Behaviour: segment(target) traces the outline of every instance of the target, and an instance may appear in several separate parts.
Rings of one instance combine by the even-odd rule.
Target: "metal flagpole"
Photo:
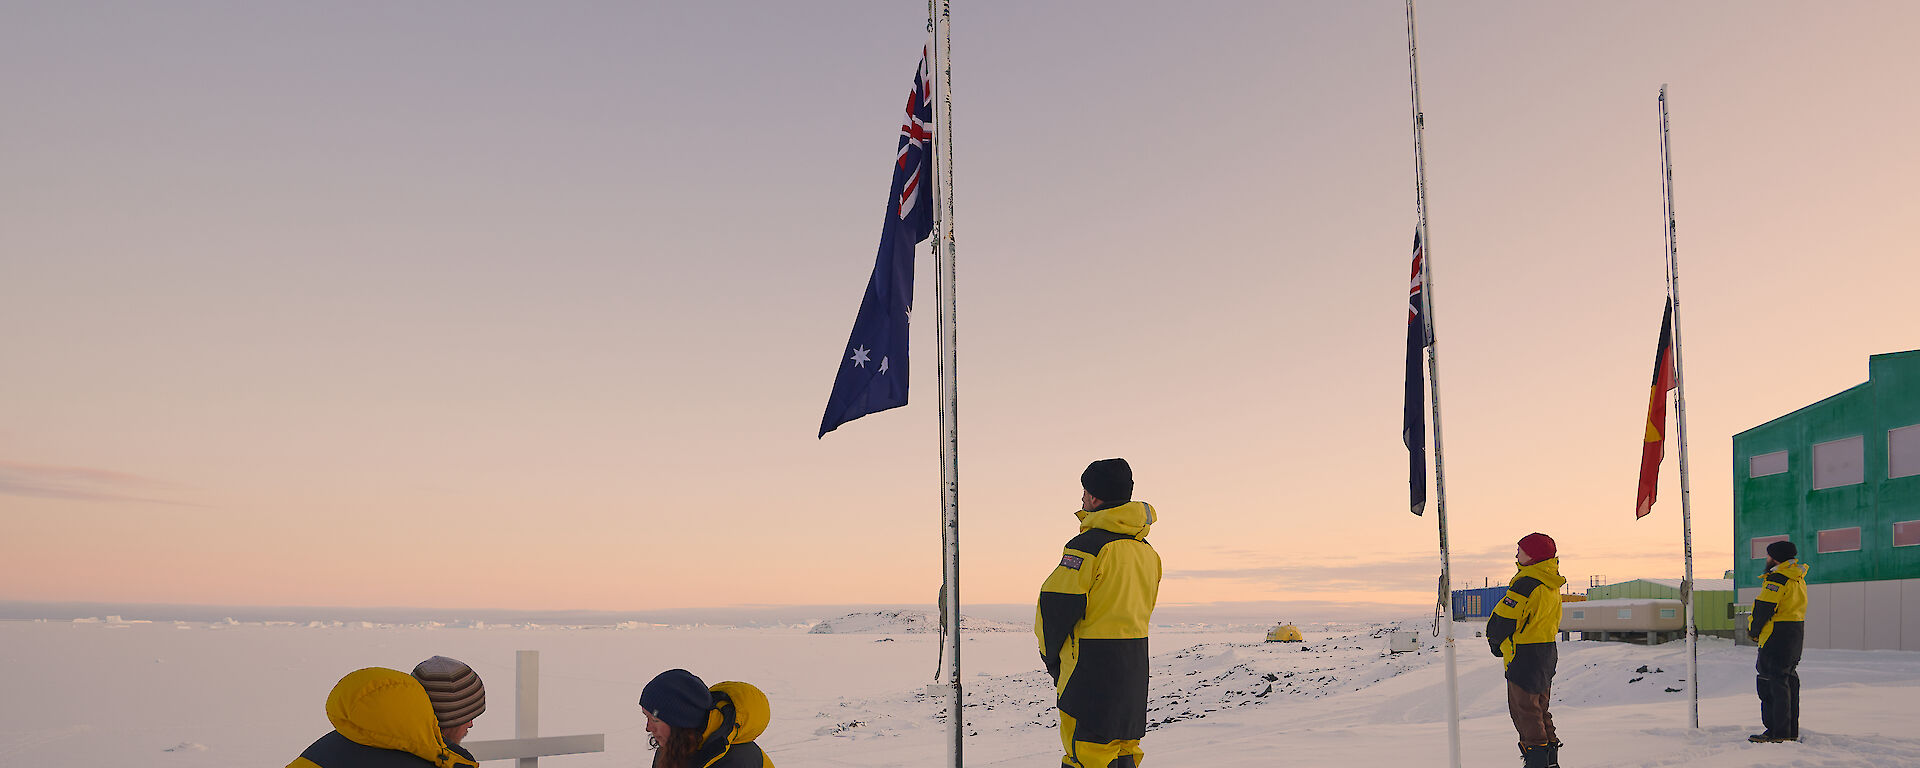
[[[936,260],[937,337],[939,349],[940,437],[943,568],[944,654],[951,660],[943,686],[949,719],[948,740],[948,768],[961,768],[964,726],[963,697],[961,684],[959,518],[958,500],[957,371],[957,317],[954,220],[951,77],[950,0],[929,0],[930,55],[935,97],[933,106],[934,216],[933,246]]]
[[[1406,6],[1416,177],[1416,200],[1421,243],[1424,249],[1425,286],[1422,292],[1427,338],[1427,361],[1431,391],[1438,533],[1441,561],[1439,584],[1441,615],[1444,625],[1444,658],[1446,669],[1448,726],[1450,767],[1460,768],[1461,762],[1456,646],[1451,605],[1450,560],[1447,523],[1437,346],[1432,330],[1434,323],[1433,243],[1428,230],[1428,212],[1424,161],[1423,120],[1419,93],[1415,13],[1413,0],[1407,0]]]
[[[1677,435],[1678,442],[1685,571],[1681,591],[1686,616],[1690,702],[1689,720],[1692,728],[1699,729],[1699,681],[1696,614],[1693,596],[1694,577],[1690,511],[1690,494],[1685,391],[1681,339],[1681,314],[1677,260],[1677,235],[1673,198],[1672,165],[1667,106],[1667,86],[1663,83],[1658,101],[1659,111],[1669,291],[1669,299],[1673,306],[1672,337],[1675,375]]]

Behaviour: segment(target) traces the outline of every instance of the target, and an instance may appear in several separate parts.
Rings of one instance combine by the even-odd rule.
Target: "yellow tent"
[[[1268,631],[1265,638],[1267,642],[1303,642],[1302,634],[1295,625],[1283,622]]]

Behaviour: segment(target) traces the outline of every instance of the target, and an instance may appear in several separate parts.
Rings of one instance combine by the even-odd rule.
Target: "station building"
[[[1736,600],[1748,609],[1758,592],[1765,567],[1767,545],[1783,538],[1795,542],[1800,561],[1808,565],[1807,648],[1920,650],[1920,350],[1870,356],[1867,381],[1733,436],[1734,538]]]
[[[1735,599],[1734,580],[1724,579],[1695,579],[1693,592],[1695,625],[1699,634],[1733,638],[1736,623],[1734,605]],[[1633,599],[1638,600],[1680,600],[1681,579],[1636,579],[1624,582],[1590,587],[1586,594],[1589,601]],[[1684,611],[1679,628],[1684,632]],[[1563,628],[1579,631],[1580,627],[1563,626]],[[1651,626],[1642,629],[1656,629]]]
[[[1488,620],[1492,611],[1508,589],[1507,585],[1502,584],[1498,586],[1451,590],[1452,614],[1456,620]]]
[[[1507,584],[1478,588],[1458,589],[1451,591],[1452,613],[1456,620],[1467,621],[1484,621],[1489,619],[1493,611],[1508,590]],[[1563,603],[1583,601],[1588,598],[1584,595],[1561,593],[1560,598]]]

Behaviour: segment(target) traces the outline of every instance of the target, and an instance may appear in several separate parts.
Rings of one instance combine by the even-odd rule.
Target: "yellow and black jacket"
[[[701,747],[694,755],[690,764],[696,768],[773,768],[773,763],[754,741],[765,729],[770,720],[770,705],[764,694],[754,686],[743,682],[728,681],[709,687],[715,703],[709,713]]]
[[[1043,662],[1055,682],[1058,707],[1076,720],[1075,740],[1096,743],[1140,738],[1144,735],[1149,662],[1148,631],[1162,570],[1160,558],[1145,539],[1157,515],[1149,503],[1130,501],[1079,514],[1082,532],[1067,543],[1061,560],[1040,588],[1035,627]]]
[[[1784,624],[1804,625],[1807,607],[1807,595],[1805,577],[1809,568],[1795,560],[1790,560],[1771,569],[1762,582],[1762,588],[1755,600],[1748,630],[1749,635],[1764,648],[1776,628]]]
[[[335,730],[315,741],[287,768],[401,768],[477,766],[476,762],[459,755],[446,744],[425,689],[413,676],[395,670],[375,667],[358,670],[344,677],[329,694],[326,704],[328,718]]]
[[[1561,602],[1558,591],[1567,581],[1558,572],[1558,558],[1551,558],[1520,567],[1508,590],[1492,612],[1486,632],[1492,653],[1503,658],[1506,679],[1529,693],[1538,694],[1548,690],[1557,667],[1557,636],[1561,620]]]

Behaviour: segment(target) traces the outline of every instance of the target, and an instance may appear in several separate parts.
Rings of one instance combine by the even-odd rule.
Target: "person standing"
[[[1791,541],[1781,540],[1767,545],[1767,572],[1753,606],[1747,634],[1760,645],[1756,666],[1756,688],[1760,700],[1764,732],[1749,736],[1750,742],[1771,743],[1798,740],[1800,680],[1797,671],[1804,644],[1804,625],[1807,606],[1806,575],[1809,567],[1797,562],[1797,548]]]
[[[1550,536],[1536,532],[1519,540],[1516,552],[1518,571],[1489,619],[1486,634],[1493,655],[1503,658],[1510,715],[1518,734],[1518,745],[1526,768],[1557,768],[1560,745],[1549,709],[1550,690],[1557,663],[1557,636],[1561,619],[1560,589],[1567,581],[1560,575],[1556,544]]]
[[[444,739],[449,748],[468,760],[474,760],[473,755],[460,743],[469,732],[475,719],[486,710],[485,690],[482,680],[467,664],[455,659],[437,655],[418,663],[411,674],[426,690]]]
[[[1157,517],[1152,505],[1131,499],[1134,483],[1130,465],[1122,458],[1093,461],[1081,475],[1080,533],[1067,542],[1061,559],[1041,587],[1036,612],[1035,630],[1043,663],[1055,685],[1063,749],[1062,768],[1136,768],[1145,757],[1139,743],[1145,732],[1149,667],[1148,630],[1162,572],[1161,560],[1146,538]]]

